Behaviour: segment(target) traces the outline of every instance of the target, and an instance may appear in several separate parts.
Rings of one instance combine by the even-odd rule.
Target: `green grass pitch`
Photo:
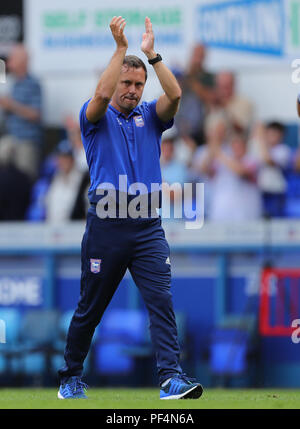
[[[158,400],[159,393],[158,389],[137,389],[109,388],[105,389],[89,388],[88,393],[89,400],[61,400],[57,399],[57,389],[23,388],[16,389],[6,388],[0,388],[0,409],[231,409],[300,409],[300,390],[282,389],[259,389],[261,390],[249,389],[242,390],[232,389],[228,390],[222,389],[206,389],[201,398],[194,400]]]

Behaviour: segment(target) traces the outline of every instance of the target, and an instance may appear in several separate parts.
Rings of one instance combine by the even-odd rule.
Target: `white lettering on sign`
[[[209,44],[217,44],[223,47],[237,49],[258,51],[280,54],[283,48],[283,28],[282,5],[279,0],[261,0],[254,2],[249,2],[246,0],[235,3],[225,4],[219,3],[204,6],[199,8],[199,15],[198,26],[200,34],[200,40]]]
[[[0,280],[0,305],[28,305],[37,306],[41,304],[42,296],[42,290],[41,279],[37,277],[18,278],[10,277],[2,277]]]
[[[4,320],[0,319],[0,343],[6,343],[6,325]]]
[[[299,60],[298,58],[293,60],[291,66],[295,69],[292,73],[292,82],[296,84],[299,84],[300,82],[300,58]]]

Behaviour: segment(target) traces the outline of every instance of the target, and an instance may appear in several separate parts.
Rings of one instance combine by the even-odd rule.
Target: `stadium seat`
[[[249,378],[249,374],[255,373],[259,355],[258,340],[257,319],[255,314],[249,315],[240,316],[236,315],[225,318],[221,325],[214,329],[211,335],[209,347],[209,362],[211,381],[213,386],[234,387],[240,387],[249,386],[249,382],[256,384],[258,380],[254,377],[251,382]]]
[[[39,352],[32,352],[24,355],[22,359],[22,373],[25,375],[41,375],[45,372],[46,368],[46,359],[44,354]]]
[[[285,207],[285,213],[286,217],[293,218],[300,218],[300,175],[290,171],[287,175],[287,193]]]
[[[293,218],[300,218],[300,202],[299,198],[295,197],[297,198],[288,197],[286,201],[285,208],[286,217]]]
[[[49,183],[48,179],[40,178],[34,185],[31,192],[31,201],[26,214],[26,219],[29,221],[40,221],[45,219],[45,210],[44,199],[46,194],[49,187]]]
[[[16,309],[12,308],[2,308],[4,307],[0,308],[0,319],[4,321],[5,323],[5,330],[6,342],[4,347],[6,348],[11,346],[12,345],[16,345],[19,339],[20,331],[20,326],[21,318],[20,311]]]
[[[214,375],[240,375],[246,370],[247,364],[246,359],[249,340],[249,333],[245,330],[234,328],[229,329],[220,328],[215,330],[212,337],[210,359],[210,368]]]
[[[18,368],[17,358],[19,349],[18,344],[20,334],[21,322],[21,316],[19,310],[12,308],[5,308],[1,307],[0,310],[0,320],[3,320],[5,323],[5,343],[0,343],[0,373],[7,372],[15,372],[15,369]]]
[[[20,339],[22,374],[25,375],[46,375],[50,370],[51,362],[51,357],[55,351],[53,346],[58,330],[58,320],[59,315],[56,310],[29,310],[24,314]]]
[[[101,340],[112,339],[122,340],[123,342],[136,344],[145,341],[147,318],[145,312],[139,310],[119,309],[107,311],[99,326],[98,336]]]
[[[145,311],[141,310],[119,309],[107,313],[100,324],[96,343],[93,348],[94,370],[101,378],[101,382],[105,384],[105,377],[108,377],[109,384],[114,384],[113,378],[115,375],[115,382],[118,386],[123,380],[126,385],[130,383],[135,386],[137,385],[147,385],[157,383],[153,369],[155,364],[154,359],[154,352],[150,337],[150,332],[148,328],[148,317]],[[176,313],[176,318],[178,330],[178,339],[181,346],[182,354],[181,359],[185,359],[186,318],[183,313]],[[135,377],[132,377],[133,370]]]
[[[298,174],[290,170],[286,176],[287,182],[287,196],[290,197],[300,197],[300,174]]]
[[[124,353],[124,343],[118,341],[114,342],[113,341],[99,345],[95,349],[95,368],[97,373],[100,374],[110,375],[111,374],[127,374],[133,370],[134,366],[134,361],[132,357]]]
[[[129,374],[133,369],[135,356],[129,352],[132,347],[135,352],[136,348],[144,345],[146,341],[147,318],[144,311],[138,310],[117,309],[107,313],[103,319],[98,330],[96,343],[94,346],[94,363],[97,374],[107,375],[116,374]]]
[[[21,339],[24,344],[34,344],[38,346],[40,345],[51,344],[55,340],[57,333],[59,318],[59,313],[55,310],[46,310],[28,310],[24,315],[22,323]]]
[[[294,148],[298,147],[299,141],[299,126],[296,122],[295,124],[291,123],[292,124],[287,124],[285,125],[285,129],[284,142],[289,146],[292,148]]]
[[[275,194],[264,192],[262,193],[263,209],[264,215],[268,218],[281,218],[285,216],[286,194]]]
[[[5,372],[6,371],[6,367],[7,363],[5,358],[1,353],[0,351],[0,374]]]

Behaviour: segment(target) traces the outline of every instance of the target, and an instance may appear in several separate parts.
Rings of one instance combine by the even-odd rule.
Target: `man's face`
[[[11,52],[7,60],[7,66],[9,71],[14,74],[17,75],[25,73],[25,72],[27,68],[27,54],[25,50],[21,45],[17,45]]]
[[[234,136],[236,137],[233,137],[231,143],[231,147],[234,157],[234,158],[239,160],[242,159],[245,155],[247,151],[247,146],[246,141],[242,138],[238,136]]]
[[[201,70],[202,67],[204,62],[205,56],[205,46],[200,44],[197,44],[194,48],[192,53],[191,60],[191,70],[195,72]]]
[[[221,72],[217,77],[217,90],[218,96],[221,102],[226,102],[233,96],[234,92],[234,77],[232,73],[226,72]]]
[[[283,138],[283,133],[280,131],[274,128],[267,128],[266,130],[265,139],[266,137],[266,142],[269,147],[273,147],[281,143]]]
[[[57,163],[59,171],[63,173],[64,174],[68,174],[72,169],[74,165],[74,159],[71,155],[65,154],[59,154],[57,158]]]
[[[135,68],[131,67],[123,66],[121,71],[120,78],[115,91],[112,98],[112,104],[119,110],[123,113],[130,113],[138,104],[142,96],[145,84],[145,72],[143,68]]]

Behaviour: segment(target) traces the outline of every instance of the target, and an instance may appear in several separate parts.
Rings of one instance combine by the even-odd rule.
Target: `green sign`
[[[78,11],[74,12],[68,11],[59,11],[57,12],[46,12],[43,17],[43,22],[45,27],[50,30],[55,29],[77,29],[81,28],[85,26],[87,17],[85,11]]]
[[[88,17],[86,12],[82,10],[76,11],[57,11],[45,12],[43,16],[43,23],[45,28],[49,30],[54,30],[67,29],[74,30],[81,29],[91,23],[96,27],[107,27],[113,16],[123,16],[126,20],[128,26],[139,26],[144,25],[145,17],[150,16],[153,25],[168,26],[175,26],[182,23],[181,9],[177,8],[160,8],[152,10],[140,9],[123,9],[109,9],[92,11]]]
[[[176,8],[163,8],[152,10],[139,9],[133,8],[135,9],[108,9],[96,12],[96,16],[95,17],[97,26],[106,26],[113,16],[123,16],[126,21],[128,26],[139,26],[144,25],[146,15],[151,18],[153,25],[163,25],[161,26],[177,25],[181,23],[181,10]]]

